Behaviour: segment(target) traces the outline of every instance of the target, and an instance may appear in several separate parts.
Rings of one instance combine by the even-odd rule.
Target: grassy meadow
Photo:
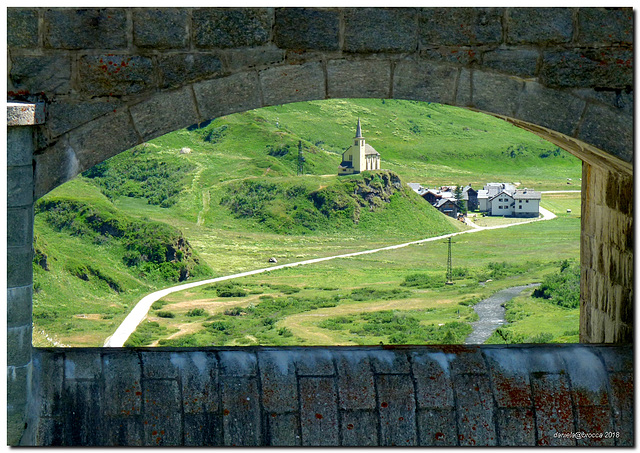
[[[352,143],[357,118],[361,118],[365,139],[381,153],[383,173],[428,186],[471,183],[477,188],[490,181],[516,182],[537,190],[579,189],[581,162],[546,141],[493,117],[437,104],[383,100],[332,100],[278,106],[232,115],[165,135],[110,159],[43,197],[36,207],[34,277],[34,345],[100,346],[144,294],[179,283],[267,267],[270,256],[281,264],[381,247],[468,229],[462,223],[444,217],[405,186],[399,189],[382,175],[366,174],[339,178],[336,174],[342,151]],[[130,345],[177,345],[461,343],[470,330],[469,323],[476,318],[471,305],[507,286],[540,281],[564,260],[579,260],[580,194],[543,194],[543,206],[558,214],[558,219],[491,231],[476,232],[455,237],[453,258],[457,284],[443,286],[447,249],[440,241],[395,250],[276,271],[235,281],[226,288],[206,286],[171,295],[155,308],[130,339]],[[537,309],[540,329],[555,322],[545,311],[559,308],[545,300]],[[552,331],[552,341],[575,341],[570,328]],[[530,338],[531,325],[514,319],[510,329],[522,329],[521,340]],[[296,176],[298,142],[305,154],[305,175]],[[500,223],[503,219],[477,220]]]

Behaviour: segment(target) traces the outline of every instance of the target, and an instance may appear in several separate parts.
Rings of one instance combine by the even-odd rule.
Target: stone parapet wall
[[[34,355],[36,375],[36,404],[40,417],[36,435],[37,445],[130,446],[259,446],[499,446],[633,446],[633,355],[631,347],[568,345],[516,345],[507,347],[478,347],[450,346],[383,348],[283,348],[138,350],[116,349],[36,349]],[[558,438],[555,433],[620,433],[608,438]]]

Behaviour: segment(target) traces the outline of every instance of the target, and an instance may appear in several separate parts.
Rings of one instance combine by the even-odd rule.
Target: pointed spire
[[[357,129],[356,133],[356,137],[354,138],[362,138],[361,126],[360,119],[361,118],[358,118]]]

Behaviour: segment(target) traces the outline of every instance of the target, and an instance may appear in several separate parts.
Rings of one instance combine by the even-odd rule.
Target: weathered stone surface
[[[7,248],[7,288],[20,287],[31,285],[33,281],[33,268],[32,261],[33,253],[31,247],[15,247]]]
[[[607,371],[611,373],[620,372],[633,372],[634,366],[634,355],[631,347],[624,348],[620,347],[612,348],[607,347],[603,348],[598,348],[599,353],[605,365]]]
[[[613,373],[609,376],[609,380],[612,393],[612,409],[615,431],[620,433],[620,436],[616,438],[616,446],[632,446],[634,439],[634,414],[633,410],[634,404],[634,379],[632,373]]]
[[[514,116],[517,106],[517,100],[519,95],[523,88],[523,82],[517,79],[504,75],[478,71],[473,71],[473,103],[479,109],[484,111],[504,114],[508,116]]]
[[[26,286],[11,288],[7,288],[7,327],[13,327],[31,324],[32,320],[32,288],[31,284]]]
[[[538,43],[564,43],[570,41],[573,33],[573,27],[572,10],[568,8],[511,8],[507,10],[508,23],[507,42],[511,44]]]
[[[517,117],[529,122],[569,135],[573,135],[581,116],[585,106],[585,101],[567,93],[548,89],[535,82],[525,82],[524,87],[519,96],[518,105],[516,113]]]
[[[253,46],[265,44],[269,41],[273,20],[273,10],[265,8],[202,8],[193,11],[193,30],[196,47],[209,48],[227,48]]]
[[[329,376],[335,374],[335,368],[333,362],[333,356],[331,351],[319,349],[308,349],[303,352],[298,352],[293,354],[294,359],[298,376]]]
[[[285,351],[265,351],[258,354],[262,391],[262,403],[265,411],[276,413],[291,412],[297,410],[299,405],[298,400],[297,379],[295,373],[295,367],[292,356]]]
[[[535,50],[525,49],[499,49],[501,48],[484,53],[482,65],[503,72],[521,77],[534,77],[536,73],[537,64],[540,56],[539,52]]]
[[[447,354],[440,352],[428,354],[421,354],[413,353],[411,361],[416,384],[416,397],[418,408],[449,408],[454,406],[452,383],[450,376],[450,372]]]
[[[484,375],[461,374],[454,377],[454,390],[456,401],[456,411],[459,429],[458,433],[459,445],[464,446],[490,446],[497,445],[497,434],[495,430],[495,422],[493,416],[493,398],[488,381]]]
[[[134,352],[127,352],[125,353],[107,353],[103,355],[104,389],[104,414],[110,416],[128,416],[140,414],[142,405],[141,370],[141,362],[138,353]]]
[[[420,22],[420,44],[425,45],[467,45],[500,43],[502,39],[502,26],[501,22],[504,10],[500,8],[425,8],[421,11]]]
[[[199,122],[197,110],[191,88],[186,87],[176,91],[167,92],[155,97],[148,101],[143,102],[131,107],[130,110],[136,129],[144,140],[146,141],[172,131],[178,128],[182,128]]]
[[[578,432],[584,433],[584,437],[577,439],[577,446],[615,446],[615,436],[605,438],[605,433],[610,433],[614,432],[611,420],[611,411],[609,406],[576,406],[577,423],[576,426]]]
[[[390,64],[386,61],[364,60],[356,62],[344,60],[332,60],[327,63],[328,97],[333,98],[362,97],[372,97],[385,98],[389,97]]]
[[[345,28],[343,50],[347,52],[409,52],[417,49],[417,32],[416,28],[417,16],[417,10],[413,8],[392,8],[388,9],[376,8],[352,8],[346,10],[344,14]]]
[[[583,121],[579,129],[577,137],[582,140],[606,151],[614,155],[627,162],[631,162],[633,158],[633,129],[630,128],[633,122],[633,118],[626,115],[617,114],[606,108],[595,104],[589,104],[585,113]]]
[[[78,63],[79,79],[79,89],[94,96],[116,96],[136,94],[152,88],[154,84],[153,64],[151,58],[143,56],[110,55],[88,55],[80,58]]]
[[[182,417],[180,408],[181,404],[180,392],[177,381],[173,380],[159,380],[145,379],[144,384],[144,411],[142,415],[144,421],[143,434],[144,444],[151,446],[175,446],[182,444]]]
[[[298,413],[277,414],[273,413],[268,418],[269,441],[268,445],[282,447],[286,447],[301,446],[300,421]]]
[[[474,347],[472,348],[467,348],[459,350],[449,361],[449,365],[452,375],[461,374],[478,374],[487,373],[488,370],[480,348]]]
[[[33,208],[29,205],[28,207],[8,208],[7,211],[7,247],[25,247],[30,246],[33,240]],[[28,304],[31,304],[30,294]],[[10,317],[10,312],[7,313]]]
[[[7,8],[7,44],[9,48],[30,48],[37,47],[38,43],[38,10],[29,8]]]
[[[103,443],[102,435],[104,431],[103,414],[101,410],[103,399],[98,381],[87,381],[65,380],[62,398],[62,405],[68,409],[63,410],[64,418],[64,443],[69,446],[97,446]],[[93,429],[82,429],[89,426]]]
[[[526,358],[522,356],[516,351],[509,353],[509,351],[502,351],[500,359],[510,362],[513,368],[505,366],[501,363],[490,356],[486,359],[489,365],[494,392],[494,397],[498,407],[525,407],[530,408],[533,404],[531,393],[529,376],[527,367],[525,362]],[[516,367],[520,369],[520,373],[516,368]]]
[[[102,373],[102,361],[99,354],[88,354],[83,351],[77,351],[71,350],[65,353],[64,369],[65,371],[65,379],[86,379],[95,380],[101,377]]]
[[[58,417],[43,417],[39,419],[36,434],[36,442],[38,445],[55,446],[61,446],[65,444],[62,436],[64,428],[61,419]],[[13,442],[9,441],[9,445],[18,445],[19,438],[24,429],[24,420],[21,420],[21,425],[17,439]],[[8,427],[8,433],[12,432],[10,427]]]
[[[184,445],[196,447],[203,446],[223,446],[223,434],[222,429],[223,423],[220,414],[204,413],[196,414],[185,414],[184,419]]]
[[[9,167],[7,170],[7,203],[9,207],[26,206],[30,206],[33,201],[33,168],[30,166],[21,166],[17,167]]]
[[[375,387],[371,364],[366,353],[347,353],[336,355],[336,365],[338,372],[338,377],[337,381],[340,406],[341,409],[351,410],[364,409],[376,409]]]
[[[87,9],[67,9],[55,8],[44,11],[45,46],[57,49],[121,49],[127,47],[127,23],[125,10],[121,8]]]
[[[275,31],[274,42],[281,48],[300,50],[337,50],[339,46],[339,26],[340,18],[338,12],[326,10],[307,8],[278,8],[275,14]]]
[[[227,77],[194,84],[194,90],[200,113],[203,118],[212,119],[225,114],[230,113],[258,108],[262,106],[259,94],[259,84],[257,75],[254,73],[239,73]]]
[[[578,19],[580,32],[577,40],[582,44],[616,43],[633,44],[633,12],[632,8],[580,8],[578,12]]]
[[[261,419],[257,381],[256,377],[246,377],[242,378],[232,377],[221,378],[224,437],[224,444],[228,446],[255,446],[260,445],[262,436]],[[221,363],[230,363],[221,357]],[[242,366],[243,371],[248,369]]]
[[[218,55],[201,53],[173,53],[158,56],[158,66],[162,78],[161,87],[177,87],[189,82],[216,77],[222,75],[223,71],[221,61]]]
[[[185,414],[215,413],[219,411],[219,395],[218,364],[214,354],[200,351],[196,351],[183,354],[182,360],[178,364],[181,385],[182,405]]]
[[[330,378],[306,378],[299,378],[301,399],[300,414],[302,441],[302,446],[339,446],[339,440],[337,396],[334,380]]]
[[[104,423],[104,446],[119,447],[125,445],[135,447],[144,446],[144,438],[142,424],[139,419],[134,419],[115,417],[107,417]]]
[[[607,386],[606,387],[607,375],[605,367],[596,351],[577,347],[573,347],[575,348],[563,350],[562,354],[564,358],[566,366],[566,370],[571,383],[571,392],[573,401],[576,406],[606,406],[609,404]]]
[[[497,423],[499,435],[499,445],[514,447],[535,445],[535,430],[536,430],[533,410],[530,408],[500,408],[497,412]]]
[[[436,47],[434,46],[421,49],[420,54],[424,59],[429,60],[446,63],[452,63],[458,66],[462,65],[467,66],[473,63],[479,63],[480,61],[481,53],[472,47],[440,46]]]
[[[564,50],[552,50],[543,52],[543,64],[539,74],[540,82],[550,87],[601,87],[625,89],[633,87],[633,55],[631,50],[620,48],[605,48],[599,49],[586,50],[579,52]]]
[[[369,446],[373,447],[379,445],[378,432],[378,417],[375,412],[365,411],[343,411],[341,414],[341,426],[340,431],[341,435],[340,446],[366,447]]]
[[[188,27],[189,16],[187,10],[180,8],[142,8],[132,10],[133,26],[133,40],[135,45],[139,47],[148,47],[162,49],[181,49],[187,47],[189,42]],[[157,24],[162,24],[161,28]]]
[[[418,423],[419,441],[419,446],[448,447],[458,445],[458,439],[456,427],[456,419],[455,410],[451,409],[429,409],[418,411],[417,419]]]
[[[466,69],[461,69],[458,79],[458,83],[456,93],[456,105],[463,106],[472,106],[472,101],[471,72]]]
[[[7,165],[20,165],[11,154],[17,151],[12,148],[20,147],[25,148],[31,152],[33,148],[33,135],[34,129],[29,128],[17,127],[18,126],[33,126],[45,123],[45,104],[42,102],[33,103],[27,102],[15,102],[11,101],[7,103],[7,116],[8,136],[8,140],[7,144],[9,148]],[[23,163],[25,158],[29,159],[25,162],[30,164],[30,154],[19,161]]]
[[[371,350],[369,353],[369,358],[373,367],[374,373],[383,374],[397,374],[399,373],[406,374],[410,373],[411,369],[406,352],[401,350]]]
[[[536,427],[538,434],[538,445],[563,446],[575,446],[575,439],[553,436],[557,433],[571,433],[575,432],[574,418],[568,380],[565,376],[558,374],[544,374],[532,377],[532,386],[536,417]]]
[[[265,105],[275,105],[310,100],[323,99],[325,96],[324,75],[321,63],[317,62],[313,62],[301,65],[294,65],[268,69],[260,72],[260,83],[262,87],[263,98]]]
[[[6,382],[7,384],[6,390],[7,398],[7,410],[14,413],[19,413],[27,403],[29,394],[30,384],[32,376],[32,364],[20,366],[14,366],[8,361]]]
[[[227,376],[255,376],[257,373],[257,358],[254,353],[237,350],[235,351],[223,351],[219,353],[219,357],[221,369],[221,374]]]
[[[122,103],[118,98],[103,98],[89,102],[72,102],[61,99],[57,99],[48,105],[47,114],[47,126],[52,136],[57,137],[67,132],[107,113],[116,111],[121,107]]]
[[[239,71],[257,67],[262,67],[282,63],[284,63],[286,51],[273,46],[263,46],[259,47],[237,50],[232,49],[224,51],[225,64],[225,68],[231,71]]]
[[[70,93],[71,87],[71,61],[69,57],[60,55],[50,56],[45,55],[41,56],[11,56],[10,79],[10,86],[12,90],[20,92],[35,93],[45,92],[45,93],[58,95]]]
[[[411,376],[393,375],[377,375],[376,380],[378,395],[380,424],[381,430],[380,435],[381,445],[388,446],[417,446],[416,419],[416,409],[414,388]]]
[[[409,99],[450,104],[456,102],[453,98],[455,91],[455,85],[458,73],[457,69],[451,66],[434,64],[429,62],[417,62],[406,60],[398,63],[395,68],[394,75],[393,97],[400,99]]]

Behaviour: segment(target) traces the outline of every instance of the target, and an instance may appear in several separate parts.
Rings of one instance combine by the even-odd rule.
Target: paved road
[[[557,216],[540,206],[540,212],[542,216],[529,221],[490,227],[477,227],[473,229],[455,233],[375,249],[296,262],[229,275],[180,285],[157,291],[146,296],[140,300],[112,335],[105,342],[104,347],[122,347],[126,341],[136,328],[146,317],[149,310],[154,302],[172,293],[204,285],[243,277],[280,269],[317,263],[334,259],[343,258],[376,253],[381,251],[398,249],[412,245],[435,241],[454,236],[488,230],[505,228],[545,220],[553,219]]]

